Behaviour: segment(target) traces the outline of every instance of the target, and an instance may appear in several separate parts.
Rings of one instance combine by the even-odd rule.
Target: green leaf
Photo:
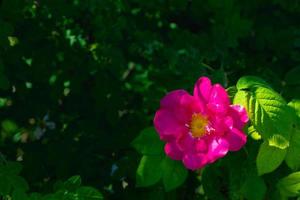
[[[132,143],[133,147],[139,152],[144,155],[158,155],[162,154],[164,145],[164,143],[160,140],[158,135],[153,127],[151,127],[143,130],[140,134]]]
[[[41,199],[45,200],[44,199],[41,194],[37,193],[32,193],[29,195],[29,199],[32,200],[43,200]]]
[[[5,173],[12,175],[16,175],[20,173],[22,169],[22,165],[18,162],[8,162],[4,165],[5,169]]]
[[[233,104],[239,104],[244,106],[247,111],[249,110],[248,103],[249,105],[249,100],[251,95],[250,92],[245,91],[241,90],[237,92],[236,93],[233,99]]]
[[[65,200],[65,197],[64,199],[61,197],[55,194],[49,194],[45,195],[42,199],[43,200]]]
[[[54,191],[56,191],[60,190],[65,189],[64,182],[61,180],[59,180],[55,182],[53,186]]]
[[[18,129],[18,128],[15,122],[14,122],[10,120],[4,120],[3,122],[2,120],[2,124],[1,122],[3,130],[8,133],[15,133]]]
[[[165,189],[167,191],[173,190],[183,184],[187,177],[188,173],[187,169],[183,165],[182,163],[178,161],[172,160],[168,157],[164,155],[158,156],[148,156],[144,155],[141,160],[137,170],[136,177],[137,187],[147,187],[155,184],[159,182],[161,178],[162,178]]]
[[[277,134],[283,137],[288,142],[292,129],[292,127],[290,122],[292,117],[290,109],[287,105],[283,98],[277,93],[270,88],[262,87],[254,87],[247,91],[242,90],[238,91],[234,99],[234,104],[239,104],[243,105],[246,109],[251,120],[251,122],[254,127],[261,135],[263,139],[268,139]],[[277,140],[273,140],[273,146]],[[275,144],[281,146],[283,144]]]
[[[1,174],[0,172],[0,197],[1,195],[5,196],[3,195],[7,195],[9,194],[12,187],[10,183],[9,184],[9,179],[5,174]]]
[[[143,156],[139,164],[136,174],[136,183],[138,187],[145,187],[150,186],[156,184],[160,180],[162,176],[161,163],[162,162],[164,157],[162,156]]]
[[[17,189],[15,190],[14,191],[12,195],[12,199],[15,200],[29,200],[28,196],[27,195],[23,190]]]
[[[283,178],[278,182],[277,187],[279,188],[280,192],[283,197],[292,197],[299,196],[300,194],[300,172],[295,172]]]
[[[252,76],[245,76],[241,78],[240,78],[237,83],[236,86],[238,90],[248,89],[251,88],[260,86],[263,87],[271,88],[269,84],[262,79],[258,77]]]
[[[5,107],[7,105],[8,99],[6,98],[0,98],[0,108]]]
[[[263,179],[255,174],[248,175],[243,185],[241,190],[243,195],[249,200],[263,200],[267,189],[266,185]]]
[[[162,163],[162,170],[163,176],[162,174],[163,182],[166,192],[174,189],[178,187],[183,184],[187,177],[188,173],[187,169],[183,166],[182,162],[176,161],[171,159],[167,157],[166,156]]]
[[[11,189],[23,191],[25,192],[26,191],[30,188],[25,180],[25,179],[17,175],[21,172],[22,168],[22,166],[20,163],[16,162],[8,162],[3,165],[0,165],[0,194],[7,194],[9,193]]]
[[[295,116],[294,115],[294,120],[292,121],[293,127],[293,131],[290,140],[290,145],[288,149],[287,150],[287,154],[285,160],[287,164],[291,169],[295,171],[299,169],[300,169],[300,158],[299,154],[300,150],[300,100],[293,100],[288,104],[290,107],[294,112]]]
[[[237,90],[236,86],[231,86],[226,89],[226,90],[230,99],[233,100],[234,97],[237,91]]]
[[[81,188],[77,189],[76,193],[79,195],[80,199],[85,200],[101,200],[103,199],[103,195],[96,189],[91,187],[83,186],[85,187],[79,187]]]
[[[268,145],[268,142],[265,142],[261,144],[256,161],[258,172],[259,175],[262,175],[266,173],[269,173],[275,170],[281,164],[284,159],[286,155],[287,149],[282,149],[271,146]]]
[[[296,114],[299,118],[300,116],[300,100],[298,99],[293,99],[292,101],[288,103],[288,106],[292,108],[292,109]]]
[[[269,146],[278,147],[276,148],[285,149],[288,147],[289,147],[289,141],[282,136],[278,134],[276,134],[272,136],[268,139]]]
[[[287,164],[291,169],[295,171],[300,169],[300,158],[299,154],[300,150],[300,130],[295,130],[295,131],[292,135],[290,141],[290,145],[288,149],[287,148],[287,152],[285,160]]]
[[[248,135],[249,135],[255,140],[260,140],[261,138],[261,136],[253,126],[249,126],[247,130]]]
[[[77,175],[75,176],[73,176],[63,183],[63,188],[61,189],[64,189],[72,191],[76,190],[81,184],[81,177]]]
[[[14,175],[15,176],[10,176],[10,180],[9,181],[14,188],[19,190],[26,191],[30,188],[29,187],[25,179],[22,177]]]

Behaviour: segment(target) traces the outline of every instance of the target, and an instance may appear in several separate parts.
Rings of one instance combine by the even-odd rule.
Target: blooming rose
[[[193,96],[184,90],[176,90],[169,93],[160,101],[160,108],[156,113],[154,119],[154,125],[161,139],[166,142],[164,150],[169,157],[175,160],[182,160],[186,168],[193,170],[201,168],[208,164],[212,163],[226,155],[228,151],[238,151],[246,143],[247,137],[242,131],[243,126],[247,123],[249,119],[245,109],[239,105],[230,105],[230,101],[226,91],[220,84],[216,84],[212,85],[210,79],[206,77],[200,77],[196,83],[194,89]]]

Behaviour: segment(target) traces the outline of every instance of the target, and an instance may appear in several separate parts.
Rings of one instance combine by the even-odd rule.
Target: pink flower
[[[208,164],[212,163],[226,155],[228,151],[238,151],[246,143],[247,137],[242,131],[243,126],[249,121],[248,116],[245,109],[239,105],[230,105],[230,101],[226,91],[220,84],[216,84],[212,85],[210,79],[206,77],[200,77],[196,83],[194,89],[193,96],[188,93],[184,90],[176,90],[169,93],[161,100],[160,108],[156,113],[154,119],[154,125],[161,139],[166,142],[165,147],[165,153],[171,158],[175,160],[182,160],[186,168],[194,170],[201,168]]]

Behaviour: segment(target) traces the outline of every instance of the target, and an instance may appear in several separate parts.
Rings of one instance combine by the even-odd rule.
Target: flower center
[[[208,118],[198,113],[194,113],[192,116],[192,118],[190,124],[190,131],[192,136],[196,138],[204,136],[206,133],[206,127],[208,123]]]

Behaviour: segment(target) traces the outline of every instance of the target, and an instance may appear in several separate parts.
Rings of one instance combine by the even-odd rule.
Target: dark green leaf
[[[11,188],[12,190],[12,187],[9,181],[9,177],[8,177],[5,175],[4,174],[0,174],[0,196],[2,195],[6,195],[10,194]]]
[[[15,200],[29,200],[28,196],[27,195],[24,191],[25,190],[21,190],[17,189],[12,193],[12,199]]]
[[[162,163],[162,170],[161,168],[163,175],[162,174],[163,182],[166,191],[169,191],[174,189],[182,185],[186,179],[188,174],[188,173],[187,169],[183,166],[182,162],[180,161],[171,160],[170,158],[166,157],[165,158]]]
[[[19,190],[26,191],[30,188],[29,187],[25,179],[19,176],[17,176],[13,175],[15,176],[10,176],[10,181],[9,181],[14,188]]]
[[[79,196],[81,200],[101,200],[103,199],[103,195],[97,190],[96,189],[91,187],[86,187],[87,186],[83,187],[80,187],[76,192]]]
[[[291,169],[296,170],[300,169],[300,158],[299,154],[300,150],[300,101],[298,100],[293,100],[288,104],[291,108],[295,114],[294,119],[294,120],[290,122],[293,124],[293,132],[290,139],[290,145],[287,151],[286,159],[285,160],[287,164]]]
[[[139,135],[132,143],[132,144],[137,151],[144,155],[158,155],[162,154],[163,150],[164,143],[159,139],[159,137],[154,128],[150,127],[143,130]]]
[[[11,175],[16,175],[20,173],[22,169],[22,165],[18,162],[7,162],[5,166],[4,164],[5,169],[5,173],[7,173]]]
[[[267,189],[266,185],[264,181],[261,177],[258,176],[253,174],[254,175],[250,174],[252,175],[247,176],[246,180],[243,185],[242,188],[242,194],[249,200],[263,200]]]
[[[164,156],[145,156],[147,155],[143,156],[139,164],[138,168],[136,172],[136,183],[138,187],[145,187],[153,185],[157,183],[161,179],[162,175],[161,164],[164,158]]]
[[[3,130],[8,133],[15,133],[18,129],[18,128],[15,122],[14,122],[10,120],[4,120],[3,122],[2,120],[2,124],[1,122]]]
[[[66,189],[72,191],[78,188],[81,184],[81,177],[79,176],[73,176],[70,178],[63,184],[65,190]]]

